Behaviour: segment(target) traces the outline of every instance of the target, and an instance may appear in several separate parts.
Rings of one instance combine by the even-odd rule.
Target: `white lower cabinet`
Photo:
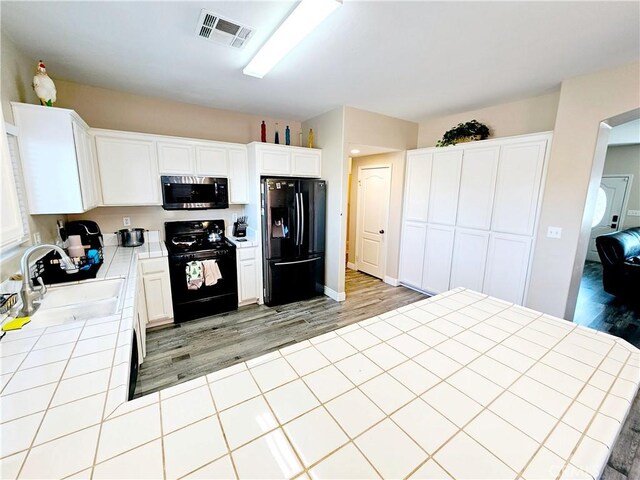
[[[135,319],[134,329],[137,337],[138,363],[142,365],[145,355],[146,357],[146,330],[148,321],[147,304],[145,295],[143,279],[140,264],[138,267],[138,276],[136,288]]]
[[[489,232],[469,229],[463,229],[457,228],[455,234],[451,272],[451,278],[449,287],[450,289],[461,287],[468,288],[480,292],[483,290],[484,279],[488,245],[490,236]]]
[[[423,265],[424,259],[427,227],[425,223],[420,222],[406,221],[403,228],[401,248],[401,253],[399,269],[399,273],[402,283],[417,288],[422,288]]]
[[[532,240],[527,236],[497,233],[491,233],[490,237],[486,271],[483,292],[489,295],[518,304],[522,304],[526,284]]]
[[[148,322],[147,326],[151,326],[159,324],[171,322],[173,318],[173,313],[171,289],[168,260],[165,256],[160,258],[149,259],[140,261],[142,282],[144,291],[144,300],[146,304],[146,310]]]
[[[426,246],[424,260],[424,265],[422,279],[422,289],[428,292],[439,293],[449,289],[454,236],[454,227],[435,225],[427,226]]]
[[[237,266],[238,288],[238,299],[239,305],[245,305],[258,302],[258,293],[257,274],[258,270],[257,265],[258,259],[256,254],[257,248],[241,248],[237,249]]]

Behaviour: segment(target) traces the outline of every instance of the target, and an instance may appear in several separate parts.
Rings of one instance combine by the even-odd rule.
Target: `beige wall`
[[[31,86],[31,84],[37,59],[33,60],[18,50],[14,43],[3,34],[0,38],[0,93],[3,117],[6,122],[13,124],[13,117],[10,102],[15,101],[30,103],[40,103]],[[56,219],[66,217],[63,215],[29,215],[29,228],[31,233],[39,232],[44,243],[50,243],[55,240],[56,224]],[[17,253],[10,258],[5,258],[0,264],[0,283],[19,269],[20,254]],[[25,186],[21,185],[23,192]]]
[[[547,131],[553,130],[556,116],[560,91],[555,92],[518,101],[491,106],[486,108],[459,113],[452,115],[429,119],[420,122],[418,137],[418,148],[434,146],[446,131],[460,123],[466,122],[475,119],[485,124],[490,128],[492,137],[502,137]]]
[[[539,225],[536,240],[527,305],[532,308],[565,318],[572,319],[587,248],[596,194],[603,168],[606,149],[606,132],[599,140],[600,122],[640,108],[640,63],[633,63],[618,68],[565,80],[562,84]],[[562,239],[552,239],[545,237],[548,226],[562,227]]]
[[[355,264],[356,244],[357,211],[358,205],[358,167],[391,164],[391,184],[388,227],[385,236],[386,242],[386,258],[385,275],[393,279],[398,279],[401,224],[401,215],[403,199],[403,192],[406,151],[396,152],[353,158],[351,174],[351,197],[349,202],[348,231],[348,261]]]
[[[73,109],[92,127],[214,140],[246,144],[260,139],[260,121],[265,120],[267,124],[267,141],[273,142],[275,122],[279,122],[280,140],[284,144],[284,130],[286,125],[290,125],[292,145],[298,145],[299,138],[300,122],[284,119],[275,119],[256,115],[252,115],[138,95],[59,80],[55,80],[58,93],[56,106]]]
[[[640,210],[640,145],[635,145],[613,146],[608,147],[605,161],[603,174],[613,175],[628,174],[633,175],[628,203],[627,210]],[[626,229],[634,227],[640,227],[640,217],[627,215],[621,229]]]
[[[350,107],[341,107],[313,119],[303,122],[303,129],[313,128],[316,135],[318,147],[323,149],[322,175],[328,182],[327,223],[326,285],[337,292],[341,298],[345,294],[345,270],[348,205],[349,144],[365,145],[405,151],[416,147],[418,124],[411,122]],[[399,247],[396,252],[388,252],[388,258],[398,263]]]
[[[314,138],[316,146],[322,149],[322,168],[321,175],[327,182],[326,229],[325,262],[325,286],[330,289],[333,297],[344,299],[345,238],[346,226],[346,186],[348,170],[345,154],[344,125],[344,107],[340,107],[303,122],[303,127],[306,132],[311,127],[314,131]]]

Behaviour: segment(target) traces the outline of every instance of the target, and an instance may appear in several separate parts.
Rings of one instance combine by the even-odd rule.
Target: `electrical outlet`
[[[562,228],[560,227],[548,227],[547,233],[547,237],[550,238],[560,239],[562,234]]]
[[[33,238],[34,244],[40,244],[41,242],[41,236],[40,232],[36,232],[33,234]]]
[[[640,217],[640,210],[628,210],[627,215],[629,216]]]
[[[131,226],[131,221],[130,217],[124,217],[122,218],[123,224],[123,226],[127,227]]]

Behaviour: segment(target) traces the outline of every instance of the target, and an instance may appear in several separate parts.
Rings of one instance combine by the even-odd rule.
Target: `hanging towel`
[[[199,261],[192,261],[187,263],[185,268],[187,287],[190,290],[195,290],[199,289],[202,285],[204,281],[203,268],[203,262]]]
[[[205,260],[202,262],[204,270],[204,280],[205,286],[211,286],[216,284],[222,277],[221,273],[216,260]]]

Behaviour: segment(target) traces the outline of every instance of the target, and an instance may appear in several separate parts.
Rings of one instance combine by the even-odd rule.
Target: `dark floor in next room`
[[[424,294],[402,287],[392,287],[371,276],[351,270],[346,270],[346,301],[337,302],[325,296],[272,308],[261,305],[253,305],[240,308],[236,311],[183,323],[147,330],[147,355],[140,369],[135,396],[142,396],[201,376],[245,360],[251,359],[278,349],[426,298]]]
[[[634,307],[605,292],[602,285],[602,265],[598,262],[587,261],[584,269],[574,318],[575,322],[625,339],[640,349],[640,311],[638,306]],[[601,480],[625,480],[640,479],[640,394],[638,394],[603,473]]]

